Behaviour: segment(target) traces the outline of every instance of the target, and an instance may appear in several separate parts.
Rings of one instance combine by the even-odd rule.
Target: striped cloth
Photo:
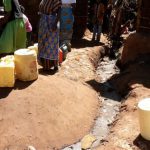
[[[61,0],[42,0],[39,6],[39,9],[41,13],[45,14],[49,14],[57,12],[58,8],[60,8],[62,3]]]

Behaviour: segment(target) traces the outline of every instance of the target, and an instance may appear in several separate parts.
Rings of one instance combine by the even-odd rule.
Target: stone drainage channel
[[[105,140],[109,133],[111,125],[115,121],[118,114],[119,114],[119,110],[121,105],[121,96],[115,91],[113,87],[107,80],[113,75],[119,73],[119,69],[116,66],[116,60],[109,60],[109,58],[108,57],[104,57],[99,61],[98,66],[96,71],[98,83],[97,83],[99,91],[99,99],[101,103],[99,110],[98,118],[96,119],[95,124],[93,128],[89,134],[95,137],[96,138],[95,142],[92,143],[92,146],[91,146],[86,149],[90,150],[94,149],[94,147],[100,146],[101,143]],[[80,150],[82,149],[81,142],[81,141],[77,143],[62,149],[63,150]]]

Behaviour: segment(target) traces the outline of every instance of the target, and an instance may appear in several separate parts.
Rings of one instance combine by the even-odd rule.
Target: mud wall
[[[130,64],[138,59],[141,61],[145,59],[144,54],[150,54],[150,35],[142,33],[133,33],[135,34],[131,34],[128,38],[125,43],[125,46],[124,46],[121,58],[121,63],[122,65],[126,65],[130,63]]]
[[[123,49],[122,55],[121,58],[121,64],[124,65],[128,64],[135,61],[140,58],[140,60],[145,59],[144,55],[149,54],[150,54],[150,19],[150,1],[148,0],[139,0],[138,3],[139,8],[138,12],[137,25],[137,33],[131,34],[126,41],[124,45],[125,45]]]
[[[148,0],[139,0],[139,4],[138,2],[139,7],[138,14],[137,31],[139,32],[146,33],[150,33],[150,1]]]

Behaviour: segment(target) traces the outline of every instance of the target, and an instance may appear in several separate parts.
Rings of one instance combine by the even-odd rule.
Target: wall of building
[[[149,44],[150,38],[150,1],[148,0],[138,0],[138,6],[139,6],[137,22],[137,33],[131,34],[126,41],[125,41],[123,50],[121,58],[121,64],[123,65],[130,64],[135,61],[139,59],[140,58],[141,63],[143,59],[143,63],[144,62],[146,57],[144,56],[149,56],[150,52],[150,42]]]
[[[139,32],[150,33],[150,1],[148,0],[139,0],[139,8],[138,15],[137,30]]]

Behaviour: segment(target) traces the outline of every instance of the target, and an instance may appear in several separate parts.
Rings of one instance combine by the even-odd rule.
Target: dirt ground
[[[115,87],[116,91],[121,94],[124,98],[122,101],[122,104],[120,109],[120,113],[116,119],[116,120],[113,125],[112,123],[111,130],[109,136],[105,139],[103,144],[99,147],[95,149],[98,150],[110,150],[108,149],[115,150],[149,150],[150,148],[150,142],[142,138],[140,134],[139,120],[138,116],[138,112],[137,108],[138,102],[144,98],[149,98],[150,96],[150,69],[149,52],[149,48],[147,48],[147,44],[145,43],[149,39],[142,35],[138,35],[138,36],[143,36],[145,42],[141,41],[135,47],[135,42],[137,41],[138,37],[134,42],[134,38],[130,39],[130,36],[128,40],[127,38],[125,50],[124,52],[123,50],[123,61],[128,62],[129,62],[129,58],[133,60],[128,65],[123,67],[121,73],[117,75],[112,76],[109,80]],[[140,54],[138,58],[135,54],[140,51],[142,51],[143,48],[145,52],[145,54]],[[124,54],[125,52],[127,54],[125,56]],[[128,50],[128,55],[126,52]],[[127,47],[131,47],[129,48],[127,49]]]
[[[63,146],[74,143],[80,139],[86,134],[88,133],[94,122],[94,118],[96,117],[98,104],[97,95],[93,90],[79,83],[62,78],[57,77],[53,76],[46,76],[40,75],[38,80],[31,82],[27,83],[17,82],[14,89],[11,91],[4,89],[0,89],[1,94],[0,105],[0,150],[8,148],[10,150],[24,150],[25,146],[32,145],[38,149],[41,150],[59,149]]]
[[[150,77],[149,79],[150,73],[150,63],[143,60],[143,61],[136,63],[131,65],[120,74],[115,76],[110,79],[114,84],[116,87],[117,91],[123,95],[127,95],[123,102],[122,101],[122,105],[120,109],[120,113],[117,118],[117,119],[112,126],[110,135],[108,136],[102,146],[101,146],[95,149],[98,150],[110,150],[108,149],[117,150],[149,150],[150,148],[150,142],[143,139],[140,135],[140,130],[139,123],[137,106],[138,102],[144,98],[150,97]]]
[[[49,73],[44,73],[40,70],[39,79],[33,82],[28,82],[26,83],[17,81],[14,89],[3,88],[0,89],[0,150],[24,150],[27,146],[31,145],[40,150],[56,150],[79,141],[87,134],[91,131],[98,113],[100,107],[96,90],[98,88],[91,87],[87,85],[88,81],[95,80],[95,75],[98,59],[105,53],[103,48],[101,46],[108,41],[104,38],[102,38],[102,43],[97,44],[90,42],[91,34],[86,31],[86,36],[80,41],[75,41],[72,46],[73,47],[72,52],[69,53],[66,60],[62,65],[58,73],[57,74]],[[137,104],[140,99],[150,96],[150,63],[147,55],[138,60],[125,68],[120,73],[113,76],[108,80],[114,87],[117,92],[126,98],[122,99],[122,104],[120,108],[120,113],[113,124],[109,125],[110,129],[110,133],[108,135],[98,147],[94,148],[88,148],[91,150],[150,150],[150,142],[143,139],[140,135],[138,119]],[[74,150],[79,150],[82,148],[78,148]]]
[[[0,150],[6,150],[4,149],[15,150],[24,150],[27,146],[31,145],[40,150],[46,150],[59,149],[66,146],[74,143],[78,141],[84,137],[84,135],[88,134],[94,124],[94,121],[97,116],[98,112],[98,108],[100,104],[98,100],[98,95],[93,89],[88,86],[83,84],[83,79],[85,79],[85,74],[87,80],[93,78],[94,78],[95,67],[92,61],[95,62],[99,60],[100,54],[100,50],[96,50],[94,53],[94,49],[84,48],[88,45],[84,45],[85,41],[84,42],[76,48],[76,43],[72,46],[74,47],[71,53],[69,54],[67,59],[62,65],[59,69],[59,73],[49,72],[44,73],[39,67],[39,72],[40,74],[38,80],[31,82],[25,82],[17,81],[14,88],[0,88]],[[79,76],[74,76],[77,75],[86,63],[87,63],[82,72],[84,72]],[[66,73],[66,69],[68,69],[69,77]],[[81,61],[83,56],[84,57],[83,61]],[[75,65],[74,67],[69,65]],[[70,66],[70,69],[67,67]],[[90,40],[89,43],[91,45]]]

